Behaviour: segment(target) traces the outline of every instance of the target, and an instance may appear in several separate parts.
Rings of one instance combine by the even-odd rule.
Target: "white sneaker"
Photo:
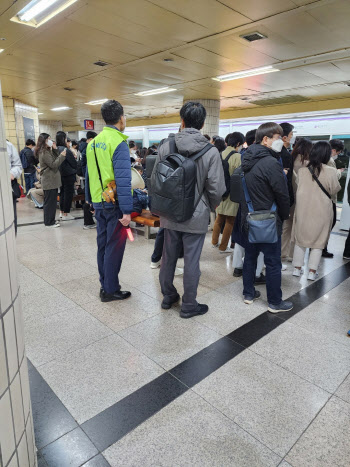
[[[49,228],[56,228],[60,227],[60,223],[56,221],[56,223],[52,225],[48,226],[45,227]]]
[[[282,268],[281,269],[282,271],[286,271],[287,269],[287,265],[286,264],[282,264]]]
[[[317,273],[316,273],[309,271],[309,273],[307,279],[307,280],[314,281],[316,278]]]
[[[59,215],[59,219],[62,220],[63,219],[63,215],[61,212]]]
[[[300,277],[301,275],[301,269],[295,268],[294,267],[293,273],[292,275],[296,277]]]
[[[62,217],[61,220],[64,221],[73,220],[76,218],[70,214],[66,214],[68,215]]]
[[[91,224],[93,225],[84,225],[83,229],[86,230],[93,229],[97,228],[97,225],[95,224]]]
[[[227,247],[225,251],[221,251],[220,249],[220,254],[228,254],[233,252],[235,250],[229,247]]]
[[[150,264],[151,269],[155,269],[159,268],[161,264],[161,260],[157,261],[159,262],[151,262],[151,266]]]
[[[215,244],[212,244],[212,248],[218,248],[219,246],[218,242],[217,244],[213,245]]]
[[[175,276],[178,276],[183,275],[184,271],[184,269],[182,268],[176,268],[175,271]]]

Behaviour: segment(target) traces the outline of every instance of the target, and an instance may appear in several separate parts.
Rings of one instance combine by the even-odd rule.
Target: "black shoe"
[[[191,311],[183,311],[181,310],[180,314],[181,318],[190,318],[198,315],[202,315],[208,312],[209,308],[207,305],[203,304],[198,304],[197,308],[195,310]]]
[[[333,258],[334,256],[334,254],[327,251],[328,250],[323,250],[322,255],[322,257],[327,258]]]
[[[180,300],[180,296],[181,295],[177,294],[176,298],[173,299],[170,303],[166,301],[163,299],[161,306],[162,309],[169,309]]]
[[[264,284],[266,284],[266,278],[264,274],[262,273],[261,272],[260,276],[255,278],[255,285]]]
[[[104,302],[109,302],[119,300],[124,300],[130,297],[131,296],[131,292],[127,291],[121,291],[110,294],[106,293],[103,289],[100,293],[101,301]]]
[[[243,274],[243,269],[237,268],[235,268],[233,274],[234,277],[241,277]]]
[[[102,297],[103,292],[104,294],[104,290],[101,286],[100,291],[99,295],[101,299]]]

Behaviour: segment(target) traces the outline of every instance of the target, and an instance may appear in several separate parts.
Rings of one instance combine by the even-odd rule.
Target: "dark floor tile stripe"
[[[81,427],[96,446],[101,452],[114,443],[123,437],[132,430],[166,406],[189,389],[169,373],[165,373],[144,386],[81,425]]]
[[[294,304],[294,309],[290,312],[275,315],[268,312],[263,313],[244,325],[189,358],[154,380],[134,392],[84,423],[80,427],[100,452],[109,447],[169,404],[236,356],[299,312],[350,277],[350,262],[343,265],[290,297]],[[58,437],[72,430],[71,425],[73,418],[34,367],[30,363],[30,376],[34,421],[34,426],[39,445],[43,446],[49,442],[54,444]],[[44,433],[47,428],[48,434]]]

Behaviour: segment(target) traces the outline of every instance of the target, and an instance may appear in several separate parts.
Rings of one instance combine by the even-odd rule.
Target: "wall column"
[[[34,439],[27,365],[24,343],[24,338],[21,305],[17,272],[17,261],[12,194],[5,134],[5,117],[0,89],[0,466],[36,466],[35,444]]]
[[[219,134],[220,107],[220,99],[187,99],[183,102],[194,101],[199,102],[206,108],[207,114],[206,120],[202,132],[203,134],[207,134],[211,137]]]

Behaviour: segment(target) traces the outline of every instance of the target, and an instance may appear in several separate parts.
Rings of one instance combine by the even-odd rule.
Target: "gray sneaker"
[[[274,313],[284,312],[291,311],[293,308],[293,303],[288,301],[283,301],[283,299],[279,305],[273,305],[269,304],[268,309],[269,312]]]
[[[91,224],[93,225],[84,225],[83,229],[86,230],[94,229],[98,227],[97,226],[96,224]]]

